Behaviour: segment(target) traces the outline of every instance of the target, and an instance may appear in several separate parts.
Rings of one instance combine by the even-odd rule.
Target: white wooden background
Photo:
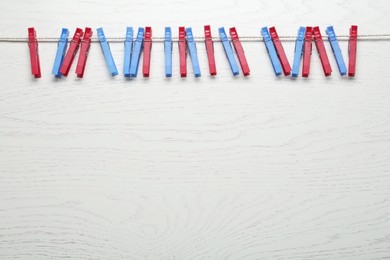
[[[73,65],[69,78],[55,81],[50,74],[57,46],[54,42],[39,44],[43,78],[35,81],[30,74],[28,48],[26,43],[0,43],[0,259],[364,259],[390,259],[390,89],[389,82],[390,50],[388,41],[360,41],[358,47],[358,66],[356,79],[340,78],[328,42],[326,42],[334,72],[331,78],[325,78],[314,48],[310,79],[275,78],[263,42],[243,42],[252,72],[250,78],[232,77],[220,43],[215,44],[218,74],[216,78],[209,78],[204,44],[197,43],[203,76],[195,81],[189,62],[189,77],[179,79],[177,47],[174,54],[174,77],[168,80],[163,77],[163,44],[153,44],[151,78],[128,81],[121,75],[112,79],[108,74],[101,50],[97,42],[92,45],[84,80],[75,78]],[[272,1],[198,0],[135,1],[79,0],[57,1],[21,1],[1,0],[1,36],[27,36],[27,27],[34,25],[39,36],[58,37],[63,26],[69,28],[72,36],[76,27],[104,27],[106,36],[124,36],[126,26],[153,26],[154,36],[163,36],[163,26],[171,25],[176,35],[178,25],[192,26],[195,36],[203,36],[203,24],[211,24],[215,37],[219,26],[236,26],[239,34],[257,36],[261,27],[276,25],[280,35],[295,35],[299,25],[320,25],[323,33],[326,26],[333,23],[337,34],[347,34],[351,24],[358,24],[361,34],[388,33],[390,2],[385,0]],[[112,43],[111,47],[118,69],[122,71],[123,43]],[[294,42],[285,42],[287,56],[292,60]],[[347,58],[347,41],[340,45]]]

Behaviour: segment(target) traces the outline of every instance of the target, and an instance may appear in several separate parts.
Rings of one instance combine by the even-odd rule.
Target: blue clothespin
[[[337,38],[334,31],[333,26],[329,26],[326,30],[326,34],[328,35],[328,38],[332,48],[337,64],[339,71],[342,76],[347,74],[347,70],[341,51]]]
[[[301,59],[303,52],[303,48],[305,32],[305,27],[300,27],[298,31],[298,34],[295,46],[294,60],[293,62],[292,73],[292,77],[298,77],[301,60]]]
[[[125,43],[124,44],[125,51],[124,58],[123,73],[125,77],[130,77],[130,68],[132,51],[133,43],[133,28],[131,27],[127,27]]]
[[[114,61],[110,50],[109,44],[106,39],[102,28],[98,28],[97,30],[98,36],[101,46],[109,71],[110,72],[112,76],[114,76],[118,75],[118,72]]]
[[[65,55],[66,53],[68,42],[69,31],[67,28],[63,28],[61,34],[58,44],[57,52],[56,55],[52,71],[52,74],[55,75],[56,78],[61,78],[62,74],[60,73],[60,69]]]
[[[276,76],[278,76],[282,74],[282,69],[281,64],[279,60],[278,56],[271,38],[267,27],[263,27],[261,30],[261,33],[268,52],[269,56],[271,60],[272,65]]]
[[[164,44],[165,62],[165,71],[166,77],[172,77],[172,37],[171,28],[169,27],[165,27],[165,39]]]
[[[239,69],[237,63],[235,59],[233,50],[226,33],[224,28],[222,27],[220,28],[219,29],[219,33],[224,49],[231,68],[233,75],[235,76],[239,75]]]
[[[190,28],[186,28],[187,44],[188,48],[192,63],[193,69],[196,78],[201,76],[201,73],[198,59],[196,45],[192,32],[192,29]]]
[[[130,76],[133,77],[137,77],[138,70],[141,52],[142,52],[144,35],[144,28],[140,27],[138,29],[137,37],[134,44],[134,47],[131,60],[130,72]]]

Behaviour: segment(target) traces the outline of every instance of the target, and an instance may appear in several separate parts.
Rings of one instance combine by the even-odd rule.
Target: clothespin
[[[165,62],[165,73],[166,77],[172,77],[172,47],[173,49],[172,42],[172,37],[171,28],[169,27],[165,27],[165,37],[164,44]]]
[[[150,27],[145,27],[144,44],[144,48],[143,53],[144,51],[143,60],[143,76],[145,77],[149,77],[150,71],[151,52],[152,44],[152,28]]]
[[[272,65],[276,76],[280,76],[282,73],[282,69],[281,64],[278,58],[278,56],[276,52],[275,47],[273,43],[267,27],[263,27],[261,30],[262,37],[267,49]]]
[[[205,41],[206,48],[207,54],[209,67],[210,75],[213,76],[217,74],[216,67],[214,51],[214,44],[212,38],[210,25],[206,25],[205,27],[204,25]]]
[[[192,30],[189,26],[189,28],[186,28],[187,43],[190,56],[192,63],[194,73],[195,77],[200,77],[201,75],[201,73],[198,58],[196,46],[196,44],[193,35]]]
[[[235,27],[233,27],[229,29],[229,31],[232,41],[234,47],[236,51],[241,68],[245,77],[250,75],[250,71],[249,66],[246,59],[245,55],[244,50],[241,43],[239,38]]]
[[[180,68],[180,73],[181,77],[186,77],[187,75],[187,57],[186,48],[187,50],[186,43],[186,34],[185,27],[179,27],[179,43],[178,41],[179,49]]]
[[[69,72],[75,56],[79,48],[80,42],[81,42],[81,38],[83,35],[83,30],[79,28],[77,28],[73,37],[71,41],[67,52],[65,56],[60,69],[60,73],[64,76],[67,76]]]
[[[134,47],[131,59],[130,73],[130,77],[137,77],[139,64],[141,54],[143,46],[144,32],[144,28],[140,27],[138,28],[137,37],[135,41],[134,46]]]
[[[312,27],[306,27],[305,34],[304,47],[303,58],[302,77],[308,77],[310,72],[310,66],[312,50]]]
[[[76,67],[76,71],[77,77],[82,78],[83,78],[84,73],[89,50],[91,43],[91,39],[93,32],[91,28],[87,27],[86,27],[82,42],[81,43],[80,52],[77,65]]]
[[[52,74],[55,75],[56,78],[61,78],[62,74],[61,76],[60,70],[62,63],[64,59],[67,48],[68,42],[69,31],[67,28],[63,28],[61,34],[58,44],[56,55],[54,63],[52,70]]]
[[[305,34],[305,27],[300,27],[298,31],[298,34],[295,46],[294,58],[292,70],[292,77],[298,77],[301,59],[303,51],[304,38]]]
[[[40,78],[41,76],[40,62],[39,58],[38,47],[38,42],[36,38],[36,33],[35,28],[31,27],[33,28],[28,28],[28,34],[30,54],[31,69],[32,75],[34,75],[35,78]]]
[[[127,27],[126,34],[126,38],[124,43],[125,55],[124,53],[123,73],[125,77],[130,77],[130,71],[131,59],[133,44],[133,28],[131,27]]]
[[[222,28],[219,28],[219,33],[224,49],[233,74],[235,76],[239,75],[239,69],[237,63],[235,59],[233,50],[226,33],[224,27],[220,27]]]
[[[349,77],[354,77],[355,75],[356,70],[356,66],[357,46],[357,40],[358,30],[358,26],[354,25],[350,28],[349,47],[349,64],[348,73]]]
[[[286,55],[283,47],[281,43],[275,27],[270,27],[269,30],[270,35],[276,49],[281,65],[285,76],[286,76],[290,75],[291,71],[291,68]]]
[[[332,71],[331,67],[326,51],[322,38],[319,27],[317,26],[315,27],[313,27],[313,34],[317,50],[318,51],[321,62],[324,72],[325,76],[330,76]]]
[[[328,35],[328,39],[331,45],[336,61],[341,77],[342,76],[347,74],[347,70],[341,51],[333,26],[328,26],[326,30],[326,34]]]
[[[107,41],[102,28],[98,28],[97,30],[98,36],[100,43],[106,62],[108,69],[112,76],[114,76],[118,75],[118,73],[112,54],[110,50],[109,44]]]

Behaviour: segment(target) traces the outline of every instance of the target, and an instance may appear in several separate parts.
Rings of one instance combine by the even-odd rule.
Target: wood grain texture
[[[208,77],[205,45],[197,44],[203,77],[195,80],[189,63],[189,78],[179,79],[177,48],[174,49],[174,78],[168,80],[163,77],[163,44],[153,44],[151,78],[127,81],[121,76],[110,78],[99,45],[92,44],[84,79],[80,80],[73,75],[74,65],[68,78],[59,81],[52,78],[50,72],[57,44],[41,43],[40,50],[43,79],[33,80],[29,73],[28,46],[20,43],[0,43],[0,259],[280,259],[390,259],[390,93],[388,68],[390,64],[389,43],[384,41],[359,41],[357,77],[353,79],[340,78],[328,43],[326,45],[334,71],[332,78],[324,78],[319,59],[314,49],[310,79],[274,78],[263,42],[243,42],[252,74],[249,78],[232,78],[221,44],[215,44],[218,77]],[[388,26],[389,1],[245,1],[101,1],[0,1],[1,35],[25,37],[28,26],[35,26],[40,36],[58,36],[62,27],[73,29],[77,26],[104,27],[106,36],[123,36],[126,26],[153,26],[154,34],[162,36],[164,26],[192,26],[195,36],[203,34],[203,24],[210,23],[215,37],[219,26],[236,26],[240,35],[258,35],[261,26],[276,26],[280,35],[294,35],[299,25],[334,25],[337,34],[347,34],[351,24],[358,24],[361,33],[382,33]],[[123,44],[117,43],[110,46],[120,72],[122,66]],[[287,42],[283,44],[288,58],[292,58],[295,43]],[[348,42],[341,42],[341,47],[346,57]]]

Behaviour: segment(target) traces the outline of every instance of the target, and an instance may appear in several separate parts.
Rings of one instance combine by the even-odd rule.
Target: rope
[[[358,41],[390,41],[390,34],[363,34],[358,36]],[[20,43],[27,43],[29,38],[25,37],[0,37],[0,42]],[[258,42],[263,40],[263,37],[259,36],[240,36],[240,40],[243,42]],[[59,38],[55,37],[37,37],[38,42],[53,43],[57,43]],[[123,43],[126,37],[107,37],[107,41],[114,43]],[[297,37],[295,36],[279,36],[280,39],[287,41],[295,41]],[[338,35],[337,38],[340,41],[349,41],[349,35]],[[152,37],[153,42],[164,42],[164,37]],[[202,42],[206,39],[203,37],[194,37],[196,42]],[[93,37],[91,42],[99,42],[97,37]],[[172,37],[172,42],[178,42],[178,37]],[[219,38],[214,37],[214,42],[220,42]],[[324,41],[328,36],[323,36]]]

